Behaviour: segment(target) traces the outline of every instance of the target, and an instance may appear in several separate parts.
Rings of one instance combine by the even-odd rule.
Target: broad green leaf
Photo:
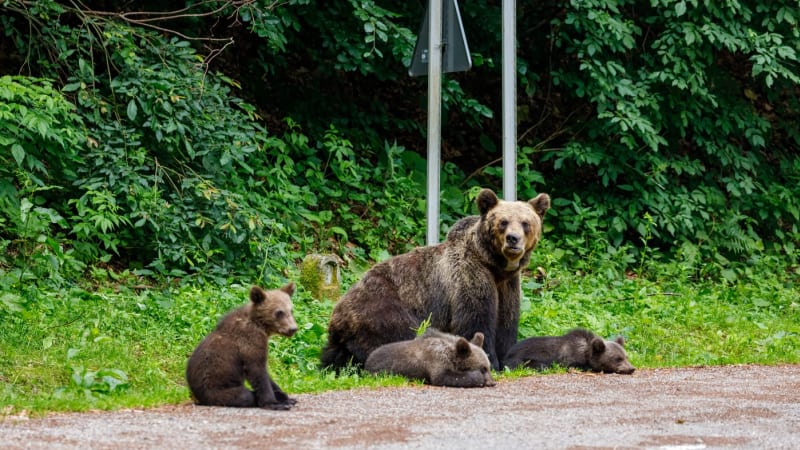
[[[128,104],[127,108],[127,112],[128,118],[132,121],[134,121],[136,117],[138,112],[138,108],[135,99],[131,99]]]
[[[11,151],[14,158],[18,165],[22,166],[26,153],[24,149],[20,144],[16,143],[12,147]]]
[[[737,277],[737,275],[735,271],[731,269],[724,269],[720,271],[720,273],[727,281],[732,283],[736,281]]]
[[[70,83],[65,85],[62,89],[63,92],[72,92],[76,91],[81,87],[81,83],[79,82],[73,82],[75,83]]]
[[[686,11],[686,5],[685,1],[679,1],[675,6],[675,10],[677,18],[678,17],[682,16]]]

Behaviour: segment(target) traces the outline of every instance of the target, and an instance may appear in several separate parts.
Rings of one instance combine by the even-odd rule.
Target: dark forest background
[[[373,261],[424,243],[427,78],[409,78],[407,69],[427,2],[350,0],[224,1],[41,1],[3,1],[0,10],[0,262],[5,289],[36,279],[58,280],[78,276],[94,265],[133,269],[141,274],[224,279],[235,272],[270,278],[311,251],[332,251],[352,260]],[[583,1],[517,2],[518,66],[518,199],[548,191],[553,199],[545,237],[567,264],[584,271],[598,258],[622,272],[644,269],[645,261],[680,260],[691,276],[737,279],[761,258],[770,257],[797,264],[800,214],[800,101],[800,10],[795,1]],[[459,4],[474,65],[471,71],[444,76],[442,231],[473,208],[474,196],[482,186],[501,192],[501,14],[499,1],[465,0]]]

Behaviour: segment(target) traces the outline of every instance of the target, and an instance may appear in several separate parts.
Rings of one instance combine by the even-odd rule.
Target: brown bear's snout
[[[283,332],[280,333],[284,335],[285,336],[290,337],[292,336],[298,331],[298,327],[295,325],[294,326],[290,326],[286,328],[285,328]]]
[[[516,247],[520,240],[520,237],[516,234],[508,234],[506,237],[506,242],[509,246]]]

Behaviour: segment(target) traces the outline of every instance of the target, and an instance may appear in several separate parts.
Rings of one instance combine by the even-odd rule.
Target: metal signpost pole
[[[441,134],[441,89],[442,67],[442,0],[430,0],[428,68],[428,135],[427,146],[428,150],[427,173],[427,245],[432,245],[439,242],[439,214]]]
[[[515,0],[503,0],[502,7],[502,82],[503,132],[502,142],[503,152],[503,198],[508,201],[516,201],[516,141],[517,137],[516,118],[516,43]]]
[[[427,154],[428,158],[427,171],[427,228],[426,239],[427,245],[437,244],[439,240],[440,167],[441,143],[441,97],[443,72],[468,71],[472,64],[458,6],[456,0],[430,0],[420,30],[409,70],[409,76],[428,75],[428,119]]]

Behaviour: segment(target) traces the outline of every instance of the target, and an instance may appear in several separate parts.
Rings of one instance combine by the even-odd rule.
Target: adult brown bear
[[[551,205],[548,194],[540,194],[527,202],[500,200],[492,190],[484,189],[479,194],[476,201],[480,216],[467,216],[454,224],[444,243],[419,248],[377,264],[349,289],[334,308],[328,328],[328,343],[321,356],[323,367],[340,368],[351,363],[361,367],[372,350],[384,344],[413,339],[421,322],[430,316],[430,325],[442,331],[469,338],[479,332],[484,335],[484,347],[493,369],[500,370],[500,360],[517,340],[520,302],[520,271],[527,266],[531,253],[541,238],[543,216]]]

